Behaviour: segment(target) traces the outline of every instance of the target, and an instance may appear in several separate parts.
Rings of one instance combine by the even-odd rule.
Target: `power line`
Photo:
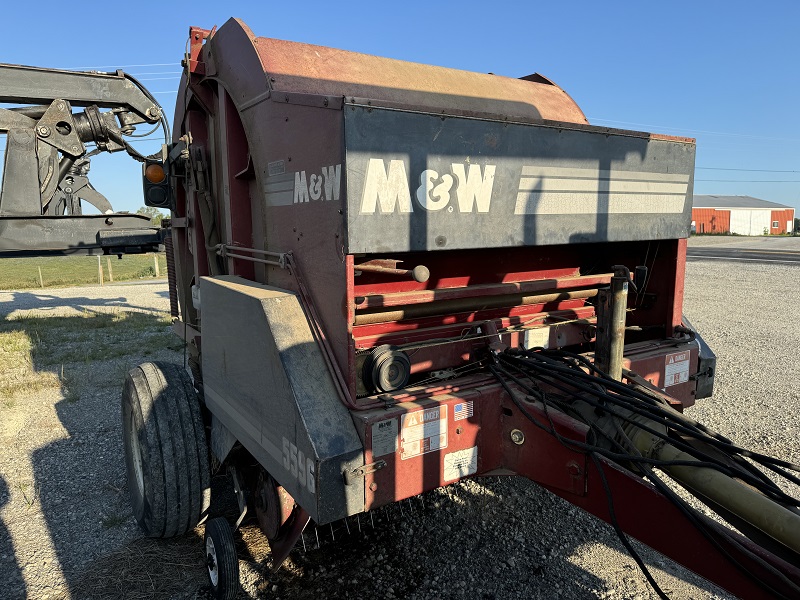
[[[166,77],[146,78],[136,78],[140,81],[150,81],[165,80],[169,80],[180,79],[181,75],[174,75]]]
[[[646,124],[598,118],[593,118],[590,120],[595,121],[620,124],[659,129],[669,129],[695,133],[700,133],[733,137],[739,137],[757,139],[762,139],[776,141],[786,141],[795,142],[800,140],[796,138],[779,138],[746,134],[690,129],[680,127]],[[116,69],[152,67],[162,67],[169,66],[174,67],[178,65],[175,61],[167,63],[155,63],[120,65],[109,65],[86,67],[74,67],[66,68],[63,70],[85,70]],[[172,92],[151,92],[154,93],[177,93],[177,91]],[[163,73],[142,73],[145,74],[155,74],[159,75]]]
[[[756,135],[714,131],[692,129],[680,127],[648,124],[620,121],[598,118],[592,118],[591,121],[596,122],[612,123],[656,129],[667,130],[680,131],[688,133],[699,133],[713,135],[717,135],[729,137],[738,137],[752,139],[760,139],[776,141],[799,142],[800,138],[782,138]]]
[[[800,180],[748,180],[716,179],[696,179],[693,181],[700,182],[724,182],[747,183],[800,183]]]
[[[135,74],[137,77],[141,75],[172,75],[176,74],[180,75],[183,71],[166,71],[154,72],[143,72],[129,73],[131,74]]]
[[[696,170],[711,170],[726,171],[749,172],[757,172],[780,173],[800,173],[800,170],[781,170],[759,169],[728,168],[710,167],[695,167]]]
[[[135,67],[157,67],[170,66],[175,67],[178,63],[175,61],[168,63],[156,63],[142,64],[120,65],[111,65],[88,67],[79,67],[63,68],[63,70],[71,70],[75,71],[80,70],[89,70],[112,69],[121,69]]]
[[[695,179],[696,182],[720,182],[743,183],[800,183],[800,180],[767,180],[713,179]],[[723,171],[746,172],[788,173],[799,173],[799,170],[778,170],[756,169],[723,168],[717,167],[696,167],[696,170],[718,170]],[[154,138],[152,139],[143,139],[130,142],[136,144],[150,142],[160,142],[162,138]],[[153,92],[156,93],[176,93],[166,91],[164,92]],[[0,149],[0,153],[4,153],[6,149]]]

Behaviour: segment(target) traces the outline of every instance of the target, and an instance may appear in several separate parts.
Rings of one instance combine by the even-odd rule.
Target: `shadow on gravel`
[[[574,533],[561,537],[558,530],[576,526],[572,515],[562,523],[550,521],[549,506],[541,515],[542,496],[552,496],[521,480],[491,478],[458,483],[354,517],[317,528],[311,525],[280,571],[262,577],[250,591],[258,597],[276,597],[306,600],[373,597],[402,599],[463,598],[484,600],[574,598],[597,598],[597,591],[608,589],[605,582],[566,560],[577,548],[569,541],[575,539]],[[246,524],[241,531],[242,543],[246,545],[257,565],[270,565],[269,549],[256,525]],[[540,521],[542,532],[533,540],[523,533],[537,529],[530,523]],[[562,586],[565,579],[573,581],[569,588]],[[535,489],[533,498],[527,495],[529,489]],[[525,497],[516,492],[525,489]]]
[[[82,568],[80,574],[69,581],[69,589],[73,600],[85,599],[100,600],[199,599],[211,599],[207,578],[203,542],[203,525],[183,535],[169,539],[143,538],[138,528],[134,529],[135,537],[122,546],[112,552],[104,554]],[[213,502],[209,517],[226,516],[232,523],[237,515],[236,499],[233,494],[231,481],[227,475],[223,474],[212,477]],[[236,533],[237,554],[241,560],[253,565],[259,564],[257,559],[252,553],[253,543],[244,543],[241,533]]]
[[[165,359],[180,362],[182,343],[171,333],[166,314],[148,309],[144,312],[85,313],[67,317],[40,316],[0,320],[0,334],[15,344],[4,355],[5,362],[0,373],[0,396],[14,398],[16,394],[36,392],[60,395],[51,423],[60,422],[67,434],[54,427],[44,429],[42,445],[30,453],[38,504],[58,560],[49,565],[59,598],[182,598],[205,583],[201,537],[190,534],[174,540],[144,539],[133,518],[125,482],[125,469],[121,429],[120,396],[126,371],[147,359]],[[0,598],[25,598],[26,586],[19,564],[41,561],[32,543],[14,548],[6,525],[0,521]],[[60,305],[113,306],[116,302],[81,298],[59,301]],[[0,506],[10,500],[6,483],[0,478]],[[42,418],[46,420],[52,405],[42,407]],[[58,305],[40,297],[41,307]],[[20,532],[27,526],[24,521],[13,524]],[[9,449],[0,447],[0,454],[10,456]]]
[[[93,308],[108,307],[154,314],[161,314],[161,311],[149,307],[130,304],[125,296],[114,298],[62,297],[45,293],[26,291],[3,291],[3,294],[11,294],[12,300],[0,301],[0,318],[6,318],[12,306],[17,310],[54,310],[65,307],[90,312]],[[168,292],[157,292],[159,296],[168,297]]]
[[[8,530],[2,520],[0,520],[0,569],[2,569],[2,587],[7,598],[25,598],[25,585],[20,568],[17,562],[13,544]],[[10,495],[7,484],[4,479],[0,476],[0,508],[7,504],[10,498]]]
[[[347,521],[307,531],[287,563],[276,575],[265,574],[270,562],[269,548],[256,526],[248,525],[236,536],[246,590],[239,597],[322,598],[475,598],[486,600],[513,598],[603,598],[610,590],[609,583],[571,561],[590,543],[601,543],[625,554],[609,527],[523,479],[490,479],[461,482]],[[149,348],[175,342],[163,315],[124,313],[68,317],[45,317],[0,321],[0,333],[18,329],[29,338],[31,370],[33,376],[54,378],[64,397],[54,407],[67,435],[38,448],[31,456],[41,509],[71,598],[199,598],[206,583],[200,530],[172,540],[144,539],[133,519],[127,493],[121,435],[120,394],[125,371],[146,359]],[[4,591],[25,584],[5,524],[0,523],[0,587]],[[620,598],[647,593],[641,574],[633,567],[623,577],[632,583],[614,590]],[[687,574],[648,549],[641,552],[648,566],[686,580]],[[695,577],[687,580],[712,594],[714,588]],[[0,504],[9,501],[6,486],[0,479]]]
[[[370,597],[425,600],[432,598],[495,600],[532,599],[650,598],[655,596],[634,564],[620,564],[619,584],[600,578],[573,561],[591,545],[607,546],[627,555],[609,526],[523,478],[491,478],[460,482],[374,511],[372,515],[362,515],[317,528],[310,527],[280,572],[263,577],[249,590],[258,597],[275,597],[308,600],[331,597],[356,599]],[[706,592],[702,597],[715,597],[717,589],[646,547],[637,545],[642,557],[658,581],[666,581],[663,572],[692,583]],[[261,565],[270,563],[269,552],[256,526],[246,524],[241,531],[243,543],[254,544],[250,554]]]

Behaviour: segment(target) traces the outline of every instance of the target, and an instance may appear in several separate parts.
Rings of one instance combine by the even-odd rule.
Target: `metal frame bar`
[[[114,108],[125,105],[147,122],[154,123],[160,118],[161,110],[121,71],[114,73],[96,73],[58,70],[20,65],[0,64],[0,79],[3,83],[0,93],[0,102],[30,104],[49,103],[56,98],[68,101],[76,106],[84,106],[95,105],[102,108]]]

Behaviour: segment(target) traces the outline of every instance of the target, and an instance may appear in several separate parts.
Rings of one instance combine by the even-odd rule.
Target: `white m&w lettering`
[[[454,210],[451,193],[455,186],[456,205],[460,213],[487,213],[490,208],[495,171],[495,165],[486,165],[481,171],[481,166],[473,164],[453,163],[450,168],[450,173],[441,174],[433,169],[426,169],[419,175],[419,184],[414,193],[418,206],[426,211]],[[368,163],[360,209],[361,214],[388,213],[412,213],[414,209],[412,205],[411,191],[404,161],[400,160],[389,160],[388,169],[385,160],[372,158]]]

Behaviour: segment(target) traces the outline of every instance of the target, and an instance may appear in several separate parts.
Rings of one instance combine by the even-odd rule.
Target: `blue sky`
[[[36,3],[34,14],[27,3],[6,3],[3,8],[0,62],[64,68],[122,68],[139,78],[153,92],[171,117],[189,25],[211,28],[234,16],[243,19],[257,35],[330,46],[400,59],[515,77],[540,72],[562,86],[576,101],[593,124],[695,137],[698,143],[695,194],[750,195],[800,208],[800,87],[797,62],[800,57],[800,3],[788,0],[755,3],[734,1],[605,2],[419,2],[408,0],[401,2],[172,2],[133,4],[123,9],[107,3],[83,2],[73,5],[51,2]],[[139,165],[130,158],[118,155],[94,158],[90,178],[116,209],[133,211],[142,205]],[[154,152],[159,141],[139,145],[140,151]]]

